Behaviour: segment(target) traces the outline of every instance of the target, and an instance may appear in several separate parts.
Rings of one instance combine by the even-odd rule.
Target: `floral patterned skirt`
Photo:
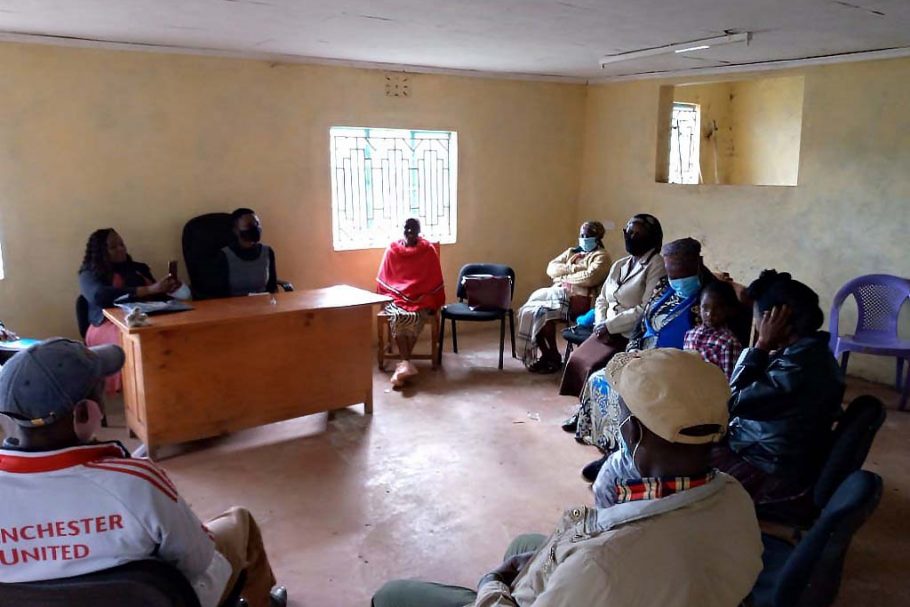
[[[588,378],[581,396],[581,400],[577,416],[576,439],[587,444],[593,445],[606,454],[617,449],[620,420],[619,398],[617,393],[611,389],[604,370],[598,370]]]

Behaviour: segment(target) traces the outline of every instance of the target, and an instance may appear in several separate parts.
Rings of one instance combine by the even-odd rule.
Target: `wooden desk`
[[[150,327],[127,328],[123,311],[114,307],[103,312],[120,330],[126,361],[123,371],[123,386],[128,428],[145,442],[153,458],[159,445],[194,440],[309,414],[364,403],[365,414],[372,414],[372,325],[375,306],[391,299],[348,286],[276,294],[274,305],[268,295],[193,302],[194,311],[152,316]]]

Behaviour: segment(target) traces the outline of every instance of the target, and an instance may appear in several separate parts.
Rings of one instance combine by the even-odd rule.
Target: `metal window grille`
[[[430,240],[442,243],[454,243],[456,239],[457,132],[442,131],[341,127],[332,127],[330,131],[331,149],[333,234],[334,250],[384,248],[393,239],[400,237],[406,218],[415,217],[420,220],[424,236]]]
[[[673,103],[670,142],[670,153],[669,182],[681,184],[700,184],[700,123],[699,108],[698,104],[680,103]]]

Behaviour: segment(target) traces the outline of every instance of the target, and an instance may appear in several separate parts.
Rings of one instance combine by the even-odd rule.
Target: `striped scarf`
[[[716,471],[712,470],[704,475],[685,477],[646,478],[641,479],[620,481],[616,483],[616,504],[635,501],[658,499],[690,489],[702,486],[712,481],[716,475]]]

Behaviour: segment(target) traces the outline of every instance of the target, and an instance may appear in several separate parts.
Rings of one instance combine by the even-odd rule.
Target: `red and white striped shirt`
[[[25,582],[69,577],[107,569],[132,561],[156,557],[175,565],[193,585],[203,607],[216,606],[231,574],[230,564],[216,549],[211,536],[178,492],[163,470],[148,460],[131,458],[119,443],[99,443],[46,452],[28,452],[0,449],[0,485],[4,489],[0,509],[0,583]]]

